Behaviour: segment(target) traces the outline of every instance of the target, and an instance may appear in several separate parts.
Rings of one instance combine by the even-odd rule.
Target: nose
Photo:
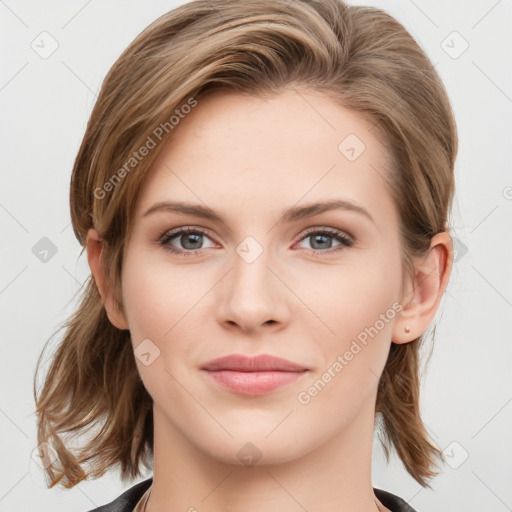
[[[255,259],[249,258],[242,252],[234,251],[231,269],[223,279],[217,288],[216,301],[216,312],[217,320],[225,327],[231,329],[239,329],[247,333],[253,333],[263,328],[276,330],[282,328],[289,322],[290,310],[288,302],[290,294],[280,278],[278,265],[270,256],[270,251],[265,250]]]

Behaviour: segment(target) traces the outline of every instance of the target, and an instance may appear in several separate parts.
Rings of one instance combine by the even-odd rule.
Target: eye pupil
[[[331,243],[330,245],[329,243],[327,248],[330,248],[332,244],[332,237],[320,234],[312,235],[313,241],[312,247],[316,249],[320,249],[325,248],[325,243],[326,239],[331,239]],[[320,247],[315,247],[316,243],[317,245],[318,240],[320,240]],[[321,244],[323,243],[324,245]]]
[[[192,250],[199,248],[195,246],[194,247],[194,242],[196,245],[198,241],[201,241],[202,235],[200,234],[196,234],[188,233],[190,234],[186,234],[182,235],[181,240],[182,243],[184,248]],[[189,246],[190,239],[191,240],[192,240],[191,244],[193,246]]]

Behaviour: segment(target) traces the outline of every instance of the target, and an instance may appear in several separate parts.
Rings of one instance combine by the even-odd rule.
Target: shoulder
[[[132,512],[134,507],[152,483],[152,477],[140,482],[127,490],[110,503],[103,505],[87,512]]]
[[[374,492],[376,496],[383,505],[388,508],[393,512],[416,512],[406,501],[399,497],[393,494],[386,491],[380,489],[374,488]]]

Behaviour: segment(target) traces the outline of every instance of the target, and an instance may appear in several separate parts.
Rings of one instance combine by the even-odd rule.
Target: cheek
[[[348,425],[359,412],[363,404],[374,399],[379,379],[385,365],[390,347],[393,325],[400,308],[393,292],[397,285],[378,272],[371,272],[368,266],[363,274],[355,271],[331,280],[330,301],[318,301],[314,307],[330,330],[324,329],[316,344],[321,356],[313,378],[298,391],[297,400],[310,417],[331,417],[333,432],[342,425]]]
[[[336,384],[328,386],[332,393],[343,395],[347,393],[367,395],[375,386],[387,360],[394,324],[402,305],[398,302],[401,276],[401,264],[398,250],[391,245],[387,250],[366,255],[363,261],[335,268],[319,266],[316,273],[309,273],[307,280],[301,281],[301,290],[297,293],[317,316],[307,312],[309,330],[317,329],[320,334],[317,344],[322,352],[322,367],[318,368],[319,373],[329,372],[341,377],[335,378],[325,375],[325,380]],[[326,283],[320,288],[317,283]],[[308,327],[303,326],[307,333]]]
[[[145,251],[134,251],[125,258],[122,281],[125,310],[139,373],[145,387],[157,404],[167,400],[180,400],[179,387],[172,386],[173,380],[169,373],[174,373],[170,360],[185,361],[189,348],[186,343],[169,343],[176,339],[180,339],[187,321],[187,314],[198,300],[197,292],[180,269],[172,269],[170,265],[151,259]],[[139,345],[146,347],[139,352],[150,352],[150,358],[147,364],[137,357]]]
[[[377,322],[382,314],[389,312],[392,317],[396,310],[393,306],[399,297],[399,291],[401,279],[401,265],[398,252],[390,247],[386,253],[367,254],[359,259],[357,255],[345,264],[337,266],[326,266],[320,265],[311,271],[302,273],[304,277],[297,281],[297,295],[303,299],[310,309],[318,318],[323,321],[326,338],[344,340],[355,336],[361,331]]]
[[[183,271],[183,267],[172,267],[164,261],[150,261],[141,250],[140,254],[135,253],[126,257],[123,273],[123,295],[129,328],[135,345],[142,339],[146,338],[155,339],[156,343],[161,340],[185,317],[187,313],[199,299],[205,281],[198,276]]]

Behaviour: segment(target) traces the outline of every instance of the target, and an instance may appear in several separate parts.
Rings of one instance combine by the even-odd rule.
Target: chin
[[[266,433],[272,430],[265,427],[256,434],[249,433],[245,436],[238,434],[231,438],[216,439],[206,435],[201,440],[210,439],[212,443],[197,445],[199,449],[212,459],[226,464],[249,468],[254,467],[270,466],[290,462],[304,455],[309,451],[306,446],[299,445],[294,437],[287,435],[283,430],[283,435],[273,434],[267,438]],[[263,430],[265,434],[261,434]]]

